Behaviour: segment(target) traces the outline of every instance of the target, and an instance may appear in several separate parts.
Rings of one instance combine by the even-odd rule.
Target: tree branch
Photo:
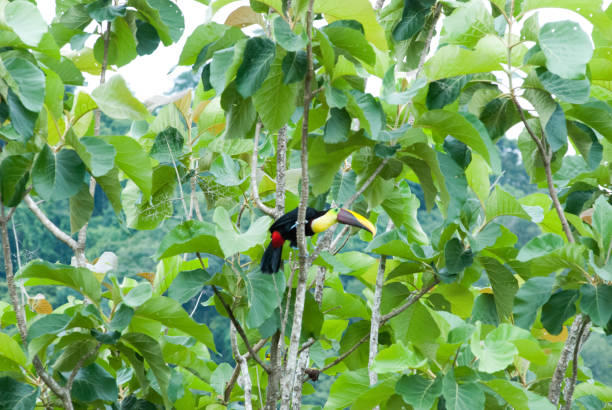
[[[309,192],[308,159],[308,133],[310,105],[313,97],[310,89],[312,80],[314,75],[312,51],[312,36],[314,0],[309,0],[306,18],[306,31],[308,38],[306,54],[307,58],[307,70],[304,82],[304,104],[302,122],[301,149],[301,193],[297,219],[297,239],[299,251],[299,271],[293,320],[292,330],[281,392],[281,410],[288,410],[294,385],[296,381],[298,362],[298,349],[300,340],[306,289],[307,271],[309,267],[305,232],[306,214]]]
[[[265,213],[273,217],[277,217],[276,216],[275,210],[269,207],[262,202],[258,192],[257,181],[258,150],[259,138],[262,126],[261,120],[258,120],[256,126],[255,132],[253,140],[253,148],[251,162],[251,189],[253,200],[256,206]]]
[[[276,195],[275,218],[278,218],[285,213],[286,180],[286,170],[287,166],[286,163],[287,141],[287,126],[285,125],[278,131],[277,144],[277,160],[276,173],[277,171],[276,180]]]
[[[381,316],[380,327],[388,321],[403,312],[417,301],[424,295],[430,291],[434,286],[440,282],[439,278],[437,276],[431,283],[424,287],[417,293],[410,296],[404,304],[385,315]],[[370,332],[369,332],[364,336],[348,350],[342,354],[332,362],[320,369],[310,368],[306,369],[306,373],[310,379],[315,380],[321,372],[324,372],[342,361],[357,349],[362,344],[370,338]]]
[[[85,362],[95,355],[96,355],[100,348],[102,344],[100,341],[92,350],[80,358],[76,365],[72,371],[69,377],[65,387],[68,392],[70,392],[72,388],[73,383],[79,371],[83,366]]]
[[[228,403],[230,399],[231,393],[240,373],[240,367],[236,366],[229,381],[227,382],[226,387],[224,391],[224,402]],[[264,338],[257,342],[253,347],[253,351],[257,353],[265,344],[268,340],[268,338]],[[251,356],[250,352],[246,352],[242,357],[244,360],[248,360]]]
[[[26,204],[31,211],[48,230],[58,239],[63,242],[67,245],[76,253],[78,249],[78,243],[74,239],[64,232],[47,217],[29,195],[26,195],[24,199]]]
[[[251,357],[269,374],[270,370],[257,355],[253,349],[244,330],[236,318],[231,308],[225,301],[222,297],[219,291],[215,285],[211,285],[214,292],[217,297],[220,301],[229,317],[232,323],[240,335]],[[204,263],[199,252],[195,252],[198,258],[203,269],[205,269]]]
[[[236,334],[236,330],[234,326],[230,324],[230,340],[232,348],[233,353],[236,360],[236,368],[240,369],[239,373],[242,377],[242,386],[244,393],[244,406],[245,410],[252,410],[252,384],[248,370],[247,360],[241,355],[238,348]],[[227,397],[228,402],[230,397]]]
[[[572,398],[577,380],[578,366],[578,356],[582,347],[582,343],[588,338],[588,334],[585,334],[585,330],[589,327],[590,323],[590,319],[588,317],[583,320],[579,331],[576,339],[573,353],[572,368],[572,377],[568,380],[566,380],[566,384],[564,394],[565,403],[561,410],[571,410]]]

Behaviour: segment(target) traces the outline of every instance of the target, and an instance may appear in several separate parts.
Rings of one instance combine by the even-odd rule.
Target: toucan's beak
[[[376,228],[368,219],[361,215],[348,209],[342,208],[338,211],[337,222],[344,224],[353,226],[370,231],[374,236],[376,233]]]

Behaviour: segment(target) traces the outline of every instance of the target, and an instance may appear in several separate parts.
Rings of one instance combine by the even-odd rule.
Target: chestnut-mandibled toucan
[[[284,242],[289,240],[292,247],[297,247],[297,222],[298,210],[297,208],[281,216],[269,229],[271,236],[271,240],[263,255],[261,265],[261,272],[270,274],[278,272],[281,266],[282,252]],[[344,208],[321,211],[308,207],[306,211],[306,216],[305,235],[310,236],[325,231],[334,224],[338,222],[344,224],[358,227],[370,231],[374,236],[376,233],[376,229],[374,225],[362,215]]]

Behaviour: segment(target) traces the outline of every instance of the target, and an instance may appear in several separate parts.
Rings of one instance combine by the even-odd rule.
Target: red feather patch
[[[280,233],[281,232],[275,231],[273,232],[272,233],[272,239],[271,244],[272,242],[273,247],[278,248],[283,246],[285,240]]]

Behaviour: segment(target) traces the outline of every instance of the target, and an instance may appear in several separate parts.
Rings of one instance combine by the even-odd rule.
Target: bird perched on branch
[[[284,243],[288,240],[292,247],[297,247],[297,224],[298,210],[297,208],[278,218],[269,229],[271,233],[271,240],[263,255],[261,263],[261,272],[271,274],[279,271],[282,261],[282,251]],[[340,223],[357,227],[370,231],[374,236],[376,233],[376,228],[370,221],[363,216],[357,213],[344,208],[337,209],[337,208],[321,211],[308,207],[306,211],[306,215],[305,236],[312,236],[317,233],[323,232],[336,223]]]

